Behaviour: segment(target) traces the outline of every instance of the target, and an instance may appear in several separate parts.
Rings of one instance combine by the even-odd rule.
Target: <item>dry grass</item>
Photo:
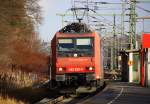
[[[10,70],[6,71],[0,70],[0,104],[26,104],[22,102],[25,102],[34,103],[43,98],[52,94],[53,94],[54,91],[49,91],[49,89],[45,88],[38,88],[34,89],[32,88],[32,84],[36,82],[37,81],[41,82],[39,81],[41,80],[35,79],[35,81],[32,80],[32,76],[31,75],[33,74],[29,74],[19,71],[15,71],[17,70],[13,71]],[[50,94],[48,93],[53,92]],[[8,97],[5,97],[6,96]]]
[[[17,101],[16,99],[12,98],[5,97],[5,98],[1,96],[0,97],[0,104],[25,104],[25,103],[21,101]]]
[[[29,102],[27,103],[32,104],[46,97],[53,96],[54,96],[56,91],[53,91],[48,89],[42,88],[44,89],[41,88],[33,89],[30,87],[26,87],[28,88],[23,88],[14,90],[10,90],[10,91],[3,92],[3,96],[9,96],[10,98],[14,98],[18,101]],[[0,104],[2,104],[1,101]],[[11,102],[10,104],[12,104]]]

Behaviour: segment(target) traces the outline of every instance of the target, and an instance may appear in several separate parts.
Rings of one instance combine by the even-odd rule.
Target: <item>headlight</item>
[[[94,69],[94,67],[90,66],[91,67],[87,67],[87,68],[89,71],[93,71]]]
[[[63,71],[63,67],[62,69],[61,67],[57,70],[62,71]]]
[[[96,79],[100,79],[100,76],[96,76]]]
[[[74,57],[77,57],[79,55],[76,53],[75,52]]]
[[[93,67],[89,67],[89,70],[92,71],[93,69]]]

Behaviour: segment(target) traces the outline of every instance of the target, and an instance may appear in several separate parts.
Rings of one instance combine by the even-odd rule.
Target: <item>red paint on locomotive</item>
[[[52,79],[56,81],[57,82],[58,77],[60,77],[62,75],[66,76],[68,75],[70,77],[61,78],[60,81],[61,79],[68,80],[65,78],[70,78],[72,74],[73,75],[75,74],[77,75],[82,74],[86,75],[85,78],[89,77],[90,78],[92,76],[87,76],[90,74],[94,76],[94,79],[89,79],[92,80],[97,81],[103,79],[103,72],[101,58],[101,42],[100,35],[95,32],[79,33],[67,33],[57,32],[52,40],[51,44],[52,58]],[[76,49],[79,42],[80,45],[84,45],[91,50],[85,52],[81,51],[82,47],[79,49]],[[67,47],[69,47],[69,50],[64,48],[66,44]],[[92,46],[86,46],[86,44],[90,44]],[[61,53],[64,49],[65,51]],[[78,50],[79,50],[82,52],[78,52]],[[74,45],[75,43],[75,46],[73,46]],[[72,49],[72,45],[73,47]],[[71,50],[73,51],[70,51]]]

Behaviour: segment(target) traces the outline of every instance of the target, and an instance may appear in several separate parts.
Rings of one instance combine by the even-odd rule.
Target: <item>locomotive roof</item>
[[[68,25],[63,28],[58,32],[63,33],[73,33],[71,34],[78,33],[88,33],[93,31],[84,23],[72,23]]]

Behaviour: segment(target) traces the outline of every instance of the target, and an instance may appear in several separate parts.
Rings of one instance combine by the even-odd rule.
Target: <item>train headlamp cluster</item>
[[[93,67],[89,67],[89,70],[92,71],[93,69]]]
[[[65,71],[66,68],[62,67],[58,67],[58,71],[61,72]],[[91,67],[86,67],[86,70],[90,71],[94,71],[94,67],[90,66]],[[73,67],[73,69],[74,69],[74,68]],[[76,68],[75,67],[75,69],[76,69]]]
[[[100,79],[100,76],[96,76],[96,79]]]
[[[63,68],[59,67],[61,68],[58,68],[59,71],[63,71]]]
[[[93,71],[94,69],[95,68],[91,66],[89,67],[88,68],[89,71]]]

